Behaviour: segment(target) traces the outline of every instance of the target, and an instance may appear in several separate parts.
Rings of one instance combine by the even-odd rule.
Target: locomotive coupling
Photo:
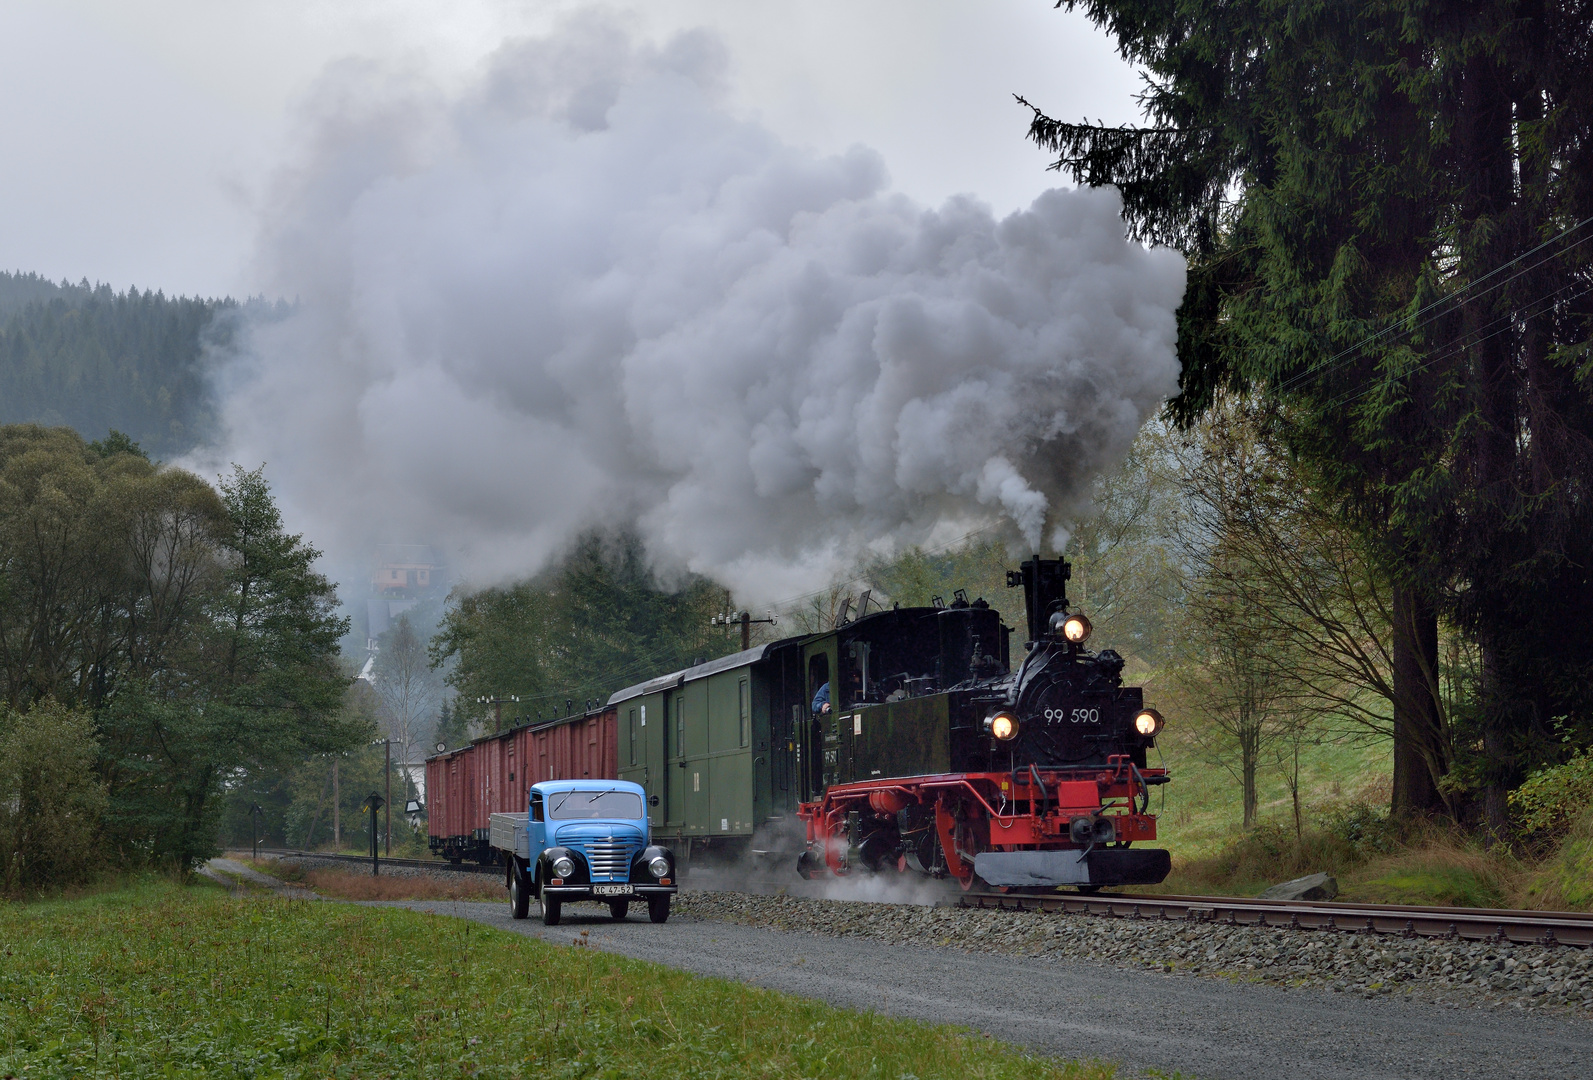
[[[1116,826],[1110,818],[1098,815],[1080,815],[1069,819],[1069,836],[1073,843],[1088,845],[1110,844],[1116,840]]]

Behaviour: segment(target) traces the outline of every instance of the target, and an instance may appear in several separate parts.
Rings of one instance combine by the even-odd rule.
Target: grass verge
[[[0,1077],[102,1076],[473,1077],[927,1077],[1107,1080],[1115,1074],[1108,1065],[1045,1062],[954,1028],[845,1011],[812,1001],[578,948],[564,948],[442,916],[259,897],[231,900],[219,889],[151,881],[120,891],[78,900],[0,906]]]
[[[1264,825],[1229,842],[1223,849],[1203,857],[1176,861],[1172,874],[1162,884],[1135,892],[1254,896],[1270,885],[1310,873],[1328,872],[1339,881],[1339,898],[1345,901],[1463,907],[1593,911],[1593,811],[1588,811],[1556,846],[1544,853],[1517,853],[1502,845],[1489,845],[1454,828],[1416,824],[1399,831],[1384,822],[1374,829],[1345,828],[1347,817],[1328,827],[1312,826],[1298,839],[1291,829]]]
[[[295,862],[245,860],[248,865],[279,880],[311,889],[322,896],[339,899],[362,901],[408,900],[504,900],[506,893],[501,875],[469,874],[451,874],[445,877],[403,874],[371,875],[368,870],[362,872],[337,868],[307,868]]]

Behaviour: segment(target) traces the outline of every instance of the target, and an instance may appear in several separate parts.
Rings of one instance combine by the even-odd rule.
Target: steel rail
[[[1018,911],[1057,911],[1101,917],[1334,931],[1399,936],[1583,947],[1593,946],[1593,913],[1396,905],[1331,901],[1293,901],[1214,896],[1052,893],[1042,894],[973,890],[946,897],[951,906]],[[501,867],[418,859],[382,858],[384,864],[461,873],[500,874]],[[262,847],[261,852],[279,857],[332,860],[368,866],[370,856]]]
[[[450,872],[485,874],[504,874],[503,866],[456,863],[443,860],[391,858],[383,856],[379,860],[382,865],[438,870]],[[339,861],[368,866],[372,860],[370,856],[271,848],[261,847],[260,852],[282,858],[321,859]]]
[[[1593,913],[1418,906],[1326,901],[1297,901],[1205,896],[1106,894],[1028,894],[975,890],[961,894],[957,906],[1011,910],[1061,911],[1104,917],[1248,926],[1263,926],[1418,937],[1586,947],[1593,944]]]

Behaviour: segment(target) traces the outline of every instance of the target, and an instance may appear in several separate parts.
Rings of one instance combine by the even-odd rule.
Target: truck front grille
[[[593,879],[608,878],[628,879],[631,858],[639,846],[623,840],[589,842],[583,843]]]

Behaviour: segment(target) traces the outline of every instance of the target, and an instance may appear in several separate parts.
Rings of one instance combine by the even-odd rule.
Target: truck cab
[[[564,902],[590,899],[608,904],[612,919],[625,919],[632,901],[646,901],[651,922],[666,922],[672,896],[678,889],[673,854],[668,848],[651,844],[644,788],[628,781],[583,779],[539,782],[529,788],[527,813],[491,815],[491,844],[502,853],[506,863],[506,884],[513,918],[526,918],[532,897],[538,899],[544,924],[557,926]]]

